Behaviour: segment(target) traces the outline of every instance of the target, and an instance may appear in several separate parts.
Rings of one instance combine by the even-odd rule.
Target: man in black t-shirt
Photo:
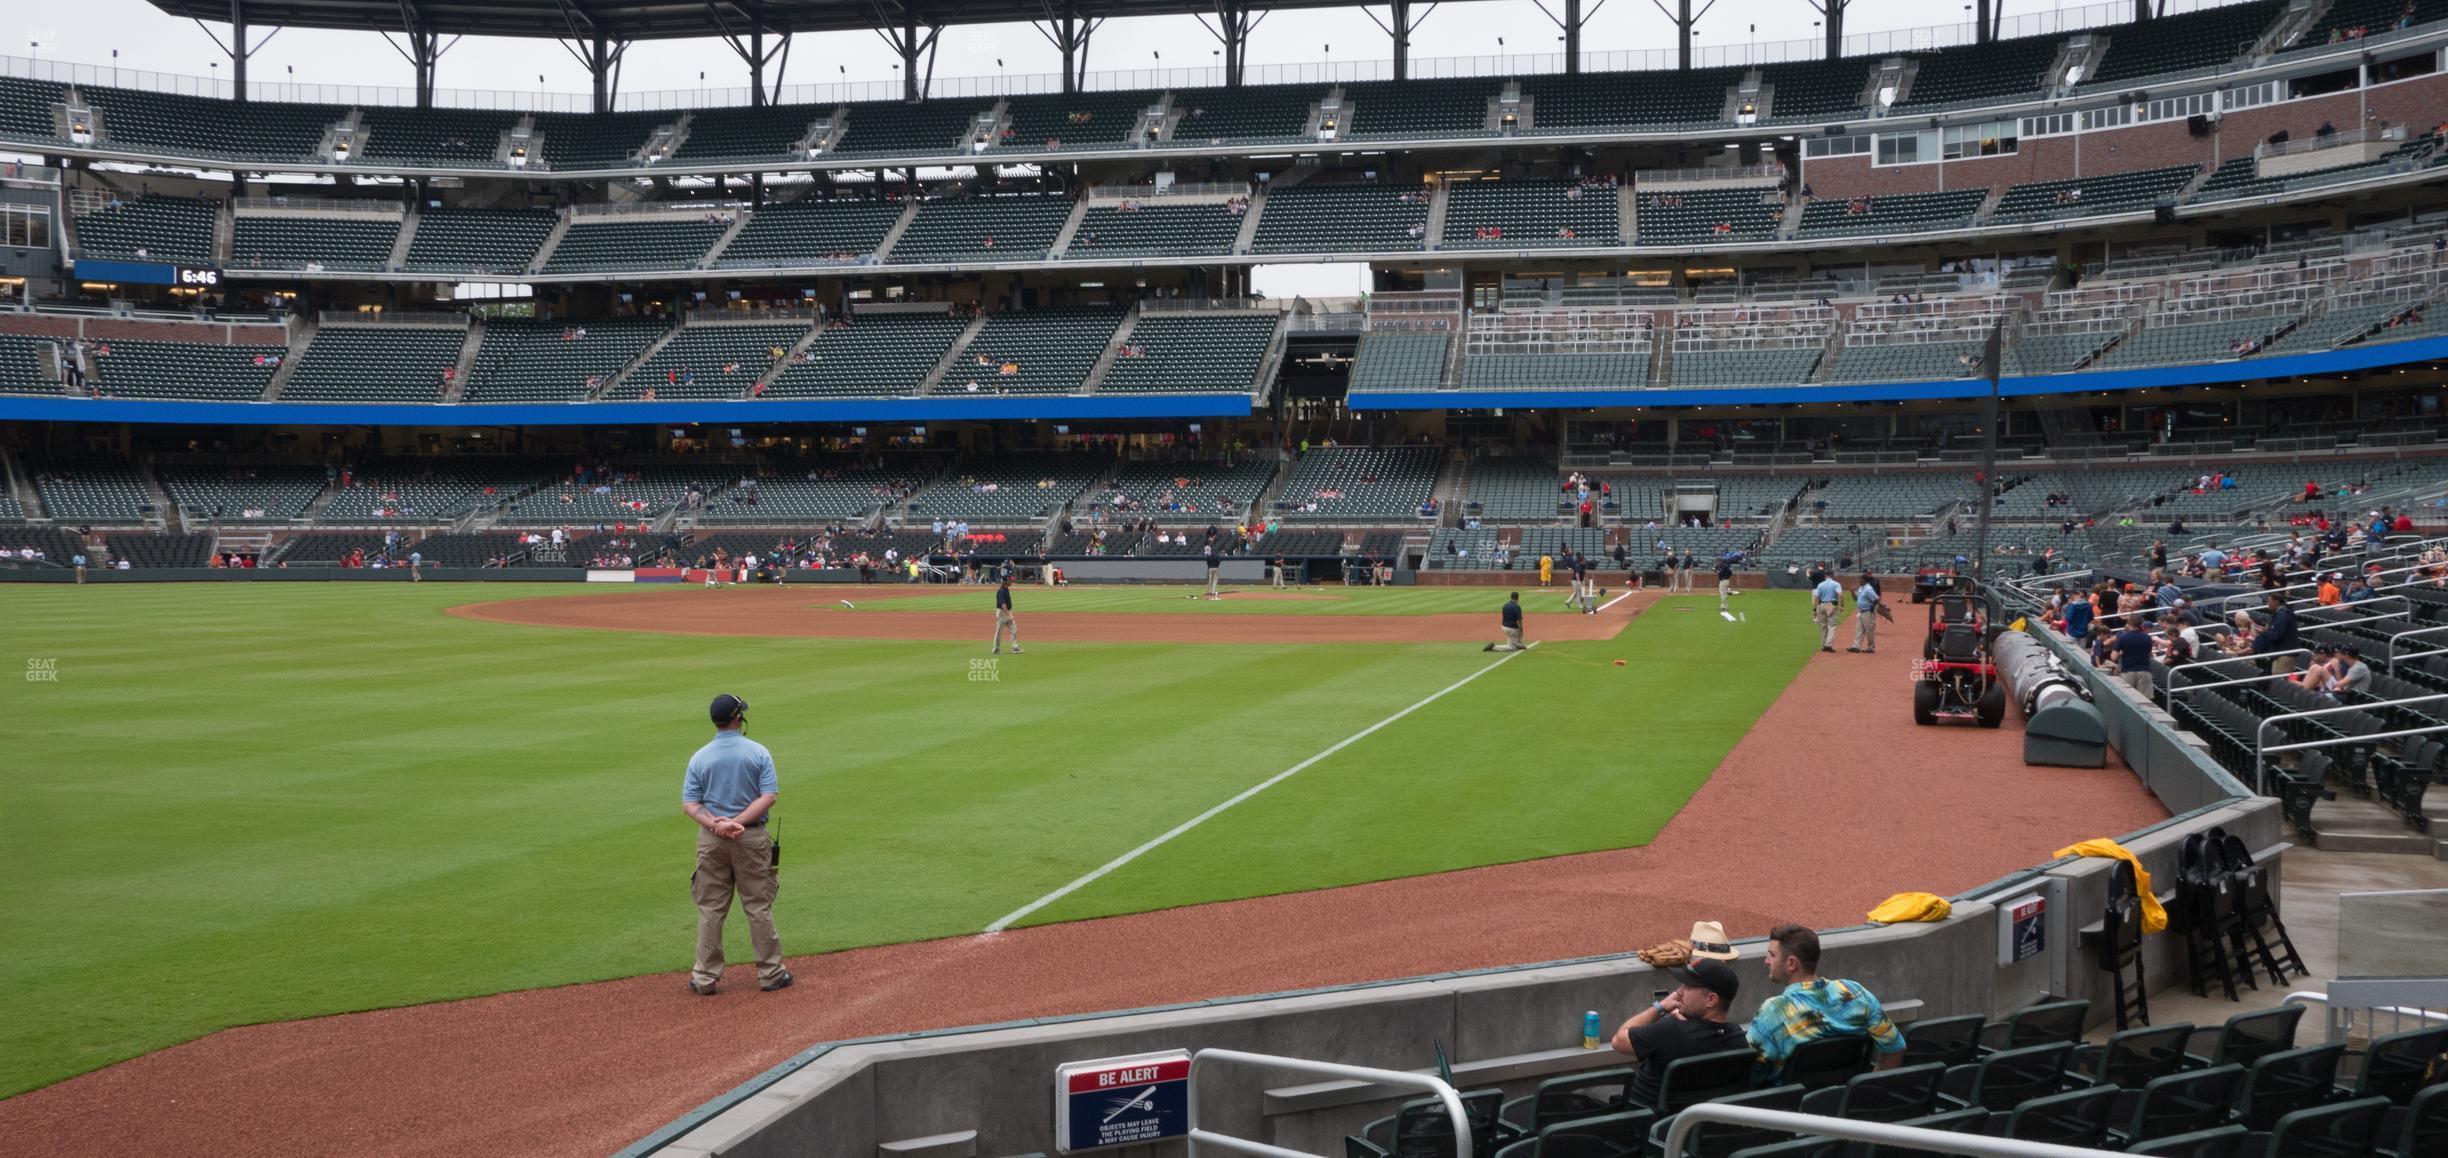
[[[1211,537],[1204,546],[1204,557],[1207,582],[1206,597],[1211,600],[1220,599],[1219,583],[1220,575],[1220,554],[1215,540]]]
[[[1507,640],[1502,644],[1488,644],[1483,651],[1524,651],[1523,632],[1523,613],[1519,601],[1519,592],[1513,592],[1500,610],[1500,626]]]
[[[1733,590],[1734,562],[1732,555],[1725,555],[1720,557],[1716,573],[1721,613],[1728,610],[1729,598]]]
[[[1694,957],[1688,965],[1667,970],[1679,986],[1661,1000],[1627,1020],[1612,1038],[1614,1051],[1634,1057],[1638,1065],[1628,1094],[1637,1106],[1654,1107],[1666,1068],[1679,1059],[1743,1048],[1747,1045],[1745,1027],[1727,1024],[1728,1011],[1739,991],[1738,979],[1726,963],[1709,957]]]

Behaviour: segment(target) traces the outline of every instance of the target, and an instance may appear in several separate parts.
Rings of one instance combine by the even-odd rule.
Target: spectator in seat
[[[1771,930],[1767,953],[1768,979],[1786,988],[1764,1000],[1748,1027],[1746,1038],[1761,1059],[1766,1078],[1777,1076],[1796,1047],[1806,1042],[1832,1036],[1867,1036],[1872,1042],[1880,1069],[1892,1068],[1900,1063],[1906,1042],[1874,995],[1858,982],[1820,977],[1820,942],[1815,930],[1789,923]]]
[[[2253,639],[2249,652],[2257,656],[2299,649],[2296,616],[2282,593],[2273,591],[2266,595],[2265,602],[2269,609],[2269,620]],[[2271,674],[2290,674],[2299,666],[2298,656],[2282,655],[2271,658]]]
[[[1728,1012],[1739,991],[1739,982],[1732,969],[1721,960],[1696,954],[1688,964],[1666,970],[1678,985],[1663,998],[1625,1021],[1612,1038],[1613,1050],[1636,1059],[1637,1068],[1628,1093],[1635,1105],[1654,1108],[1666,1067],[1676,1060],[1742,1048],[1745,1042],[1744,1028],[1727,1023]]]

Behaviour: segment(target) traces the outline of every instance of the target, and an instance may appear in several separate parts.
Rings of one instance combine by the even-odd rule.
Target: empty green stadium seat
[[[1433,194],[1422,187],[1366,184],[1334,185],[1305,184],[1268,193],[1251,248],[1253,253],[1417,251],[1424,248],[1424,229]]]
[[[1248,393],[1258,385],[1255,380],[1282,315],[1269,309],[1213,314],[1142,314],[1098,388],[1101,393],[1201,392]]]
[[[282,401],[369,401],[434,402],[442,395],[446,373],[455,369],[468,333],[461,327],[390,325],[358,326],[326,325],[316,333],[283,386]]]
[[[888,254],[889,261],[900,264],[966,261],[1032,261],[1044,259],[1076,203],[1068,197],[1023,194],[923,201],[911,222]]]
[[[531,267],[535,254],[558,223],[558,213],[549,209],[496,209],[428,208],[421,213],[404,260],[405,269],[416,272],[521,273]]]
[[[302,215],[241,213],[234,218],[230,265],[234,268],[279,269],[321,269],[337,271],[378,271],[386,267],[402,222],[398,218],[368,215]]]
[[[901,203],[858,199],[810,199],[770,204],[755,211],[717,259],[717,268],[744,268],[858,263],[870,257],[904,211]]]
[[[809,331],[810,321],[779,323],[692,323],[677,332],[606,395],[607,399],[636,400],[652,391],[657,400],[745,397],[753,384],[780,360],[776,350],[786,353]]]
[[[1442,242],[1443,249],[1569,247],[1611,247],[1620,244],[1620,212],[1616,187],[1606,184],[1556,180],[1494,180],[1455,183],[1448,187]]]
[[[1449,335],[1438,333],[1414,333],[1382,332],[1362,336],[1349,373],[1350,390],[1357,392],[1435,390],[1442,385],[1449,348]]]
[[[113,202],[76,220],[78,251],[83,257],[213,265],[212,249],[216,208],[212,203],[188,197],[142,196]]]
[[[503,318],[488,320],[461,401],[472,403],[577,401],[611,380],[671,327],[668,319],[611,319],[577,320]]]
[[[587,216],[576,218],[548,258],[543,273],[631,270],[693,269],[732,224],[728,212],[700,216],[645,218]]]
[[[992,314],[936,387],[937,393],[1059,393],[1079,390],[1125,316],[1119,309],[1073,308]]]
[[[261,398],[287,352],[285,347],[126,339],[91,345],[92,382],[106,396],[130,398],[173,398],[224,401],[252,401]]]
[[[1186,204],[1132,203],[1130,207],[1111,205],[1089,207],[1065,252],[1066,259],[1083,261],[1169,255],[1224,255],[1231,251],[1246,218],[1222,203]]]
[[[908,313],[868,311],[824,325],[801,356],[778,375],[766,397],[913,396],[967,325],[966,320],[943,313]]]

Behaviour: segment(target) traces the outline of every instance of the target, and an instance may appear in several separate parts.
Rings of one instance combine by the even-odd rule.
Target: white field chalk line
[[[1521,651],[1514,651],[1285,770],[1241,792],[990,924],[983,932],[997,933],[1048,905],[1096,881],[1257,794],[1297,774],[1457,690],[1538,645],[1534,642]]]

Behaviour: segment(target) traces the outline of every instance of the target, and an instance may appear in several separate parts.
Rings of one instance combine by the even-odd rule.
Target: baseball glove
[[[1692,956],[1692,943],[1686,939],[1672,939],[1649,948],[1638,951],[1637,955],[1644,963],[1657,968],[1677,967],[1688,964]]]

